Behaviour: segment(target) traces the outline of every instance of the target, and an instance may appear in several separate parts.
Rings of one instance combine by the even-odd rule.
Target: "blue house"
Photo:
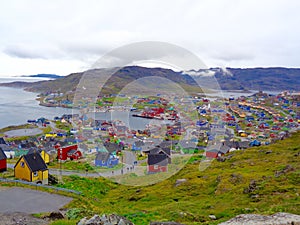
[[[205,121],[197,121],[196,124],[198,126],[204,126],[209,122]]]
[[[262,144],[257,140],[252,140],[254,141],[250,142],[250,147],[256,146],[260,146]]]
[[[133,143],[132,146],[131,150],[134,151],[141,151],[142,150],[142,146],[144,146],[144,143],[141,141],[137,141]]]
[[[111,168],[119,164],[119,159],[114,155],[108,152],[98,152],[95,159],[95,166],[106,167]]]

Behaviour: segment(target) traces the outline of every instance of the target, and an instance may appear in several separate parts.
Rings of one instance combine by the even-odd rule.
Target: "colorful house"
[[[38,183],[43,184],[48,184],[48,177],[49,175],[47,166],[42,158],[40,154],[36,153],[32,153],[34,154],[30,154],[24,155],[19,159],[14,167],[14,174],[16,178],[30,182]]]
[[[220,157],[224,155],[225,154],[220,151],[221,150],[214,149],[210,150],[209,150],[205,152],[206,157],[211,158],[216,158]]]
[[[216,145],[212,145],[208,146],[205,153],[206,157],[213,158],[217,158],[222,156],[229,152],[230,148],[230,147],[222,143],[220,143]]]
[[[1,147],[0,149],[0,172],[6,171],[7,169],[7,159],[6,155],[2,149]]]
[[[73,145],[62,147],[58,145],[54,147],[57,149],[57,159],[60,160],[65,160],[69,159],[71,160],[75,159],[76,160],[82,157],[82,153],[78,150],[78,145]]]
[[[119,164],[119,159],[114,155],[108,152],[98,152],[95,159],[95,166],[106,167],[112,168],[113,167]]]
[[[254,141],[253,139],[252,143],[251,141],[249,145],[250,145],[250,147],[256,146],[260,146],[261,145],[260,141],[259,141],[255,139]]]
[[[132,146],[131,150],[134,151],[141,151],[142,149],[143,144],[144,146],[144,142],[142,141],[137,141],[133,143]]]
[[[150,154],[148,155],[147,164],[147,170],[148,174],[150,174],[160,172],[167,172],[168,168],[168,156],[165,154]]]
[[[178,147],[183,154],[193,154],[198,152],[197,145],[196,143],[188,140],[181,140],[180,142],[179,140]]]

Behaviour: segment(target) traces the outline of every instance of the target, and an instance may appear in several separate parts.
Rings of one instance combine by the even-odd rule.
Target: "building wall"
[[[31,172],[23,157],[18,161],[18,162],[16,166],[15,167],[14,171],[15,175],[16,178],[24,180],[31,182],[32,181],[31,178]],[[23,163],[23,167],[22,165]]]
[[[164,172],[167,172],[167,166],[152,165],[148,165],[148,173]]]
[[[49,163],[50,161],[50,157],[48,153],[47,154],[44,150],[41,152],[41,156],[45,163]]]
[[[2,159],[1,161],[0,159],[0,172],[6,171],[7,169],[7,163],[6,159]]]
[[[39,171],[37,172],[37,176],[34,175],[34,173],[31,173],[32,182],[39,182],[39,181],[43,183],[41,184],[48,184],[48,170],[44,170],[46,171]]]
[[[206,152],[206,157],[215,158],[217,158],[217,153],[215,152]]]
[[[107,167],[107,161],[104,161],[104,162],[101,160],[95,160],[95,166],[106,167]]]

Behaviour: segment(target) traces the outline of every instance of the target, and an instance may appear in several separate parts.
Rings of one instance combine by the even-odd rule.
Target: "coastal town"
[[[129,108],[113,105],[113,101],[118,97],[124,103],[129,96],[104,96],[98,104],[97,112],[108,113],[126,109],[131,117],[138,117],[148,122],[144,129],[133,129],[127,126],[123,121],[115,119],[111,120],[95,119],[89,118],[87,114],[67,114],[50,118],[30,118],[23,128],[3,132],[0,141],[0,172],[8,173],[5,171],[14,171],[10,178],[48,185],[56,185],[64,174],[77,174],[85,176],[100,176],[116,178],[130,174],[138,174],[138,176],[149,176],[160,173],[176,172],[181,164],[184,165],[193,155],[202,160],[216,159],[221,161],[226,159],[226,155],[230,152],[262,145],[269,145],[285,138],[300,128],[300,94],[285,91],[277,95],[258,92],[250,96],[246,96],[223,98],[211,98],[203,96],[191,96],[183,98],[175,97],[171,103],[161,96],[135,97],[133,106]],[[192,102],[193,107],[186,107],[186,102]]]

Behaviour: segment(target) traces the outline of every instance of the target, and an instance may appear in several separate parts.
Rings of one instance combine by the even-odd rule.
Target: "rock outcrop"
[[[104,215],[100,216],[98,215],[94,215],[92,218],[88,219],[86,217],[80,220],[77,224],[78,225],[134,225],[134,224],[125,218],[125,217],[113,214],[111,215]]]
[[[239,215],[234,218],[229,220],[229,221],[219,224],[220,225],[300,225],[300,216],[298,215],[287,213],[278,213],[268,216],[253,214],[243,214]]]

